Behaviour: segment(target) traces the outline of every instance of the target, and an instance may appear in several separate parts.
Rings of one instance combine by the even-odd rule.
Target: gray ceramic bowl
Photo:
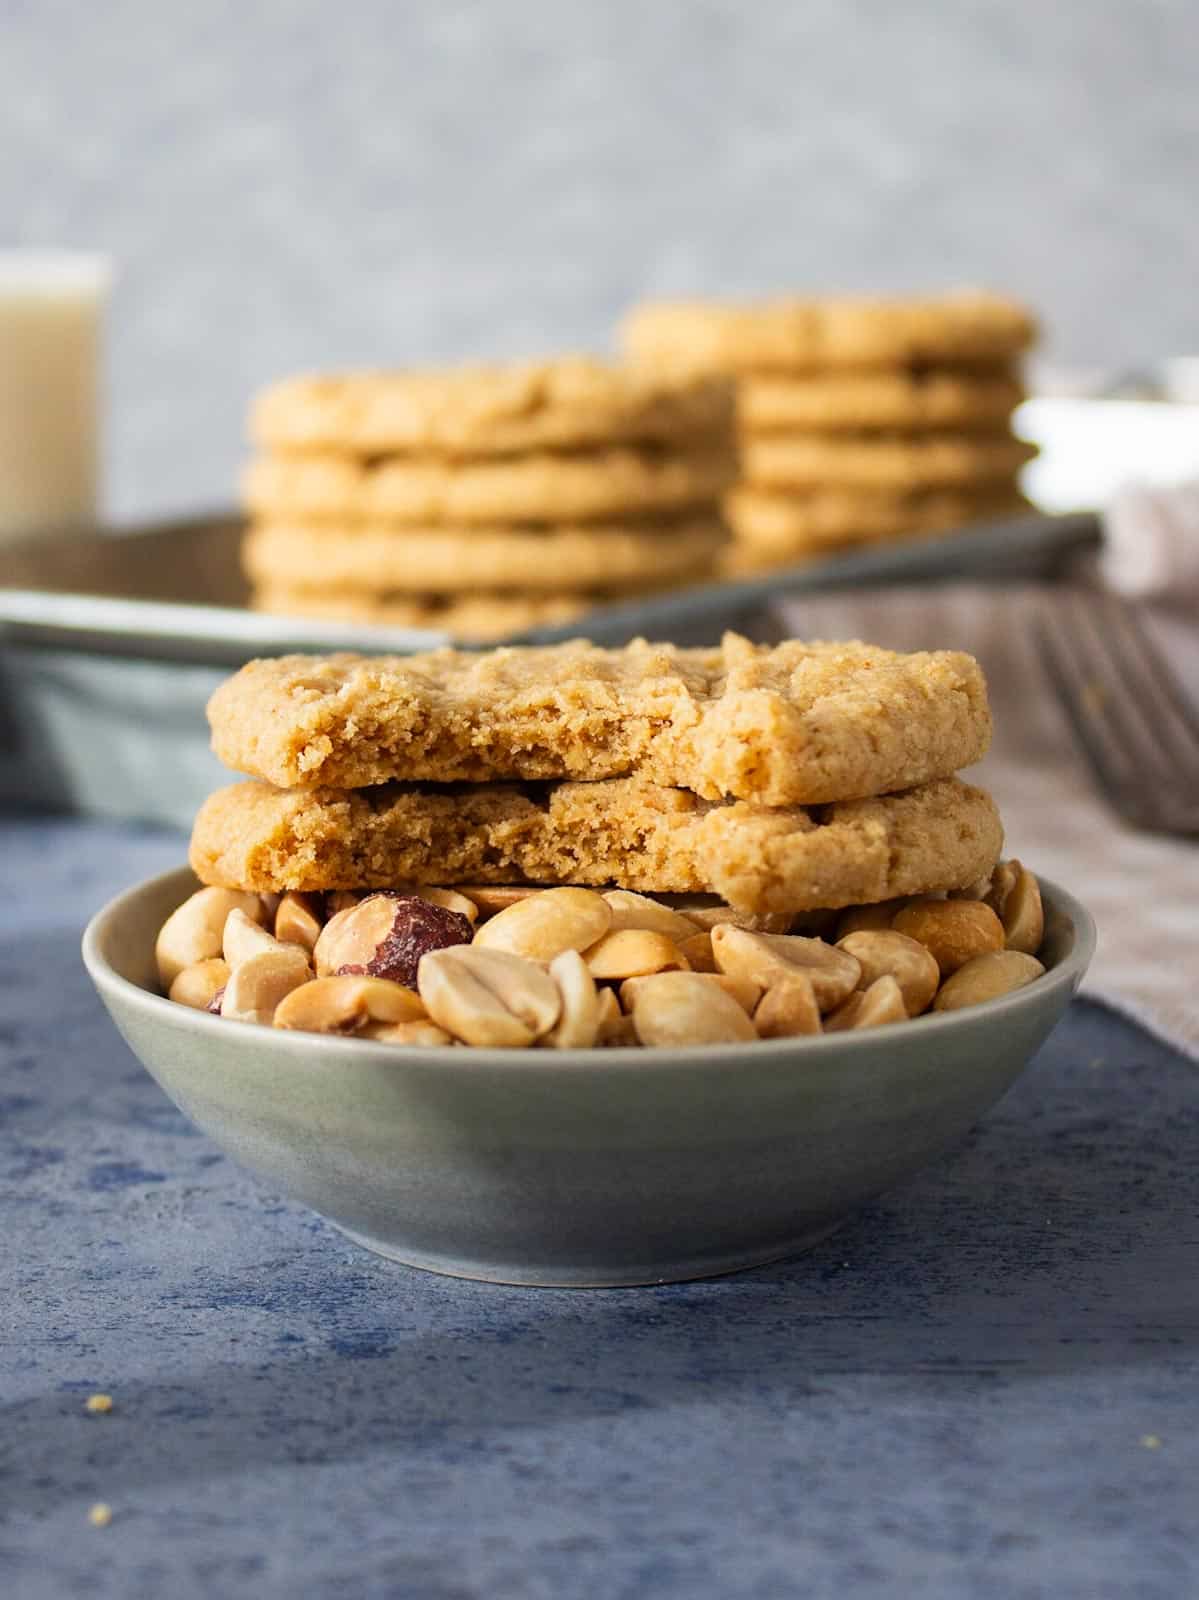
[[[1074,899],[1045,882],[1047,975],[1023,990],[974,1008],[859,1033],[653,1053],[640,1050],[551,1051],[410,1049],[236,1024],[170,1003],[156,992],[152,949],[159,924],[197,885],[182,869],[125,892],[91,921],[82,944],[85,964],[121,1034],[172,1100],[235,1159],[382,1255],[437,1272],[517,1284],[574,1286],[631,1285],[721,1274],[803,1251],[870,1198],[915,1171],[956,1140],[1006,1091],[1061,1015],[1087,967],[1095,943],[1092,919]]]

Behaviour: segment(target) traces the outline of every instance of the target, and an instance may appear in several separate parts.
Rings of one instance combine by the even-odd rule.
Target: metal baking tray
[[[203,796],[230,779],[209,751],[203,705],[226,673],[256,655],[345,649],[410,652],[449,642],[442,633],[275,617],[250,611],[237,557],[242,522],[235,514],[219,514],[0,548],[0,804],[145,819],[187,827]],[[726,626],[752,631],[772,602],[784,594],[849,586],[937,581],[964,576],[995,578],[1048,576],[1098,540],[1098,520],[1091,514],[1047,516],[1036,513],[892,546],[866,549],[739,581],[712,583],[598,608],[564,626],[531,630],[506,642],[546,642],[584,634],[598,642],[617,645],[639,634],[688,644],[713,641]]]

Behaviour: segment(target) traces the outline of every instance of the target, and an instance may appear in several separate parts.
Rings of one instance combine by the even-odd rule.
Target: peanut
[[[425,1020],[425,1008],[414,992],[396,982],[368,976],[346,975],[320,977],[295,989],[280,1002],[274,1014],[273,1023],[277,1028],[324,1033],[355,1033],[369,1023],[392,1024]]]
[[[404,892],[410,893],[430,904],[455,912],[465,917],[473,927],[479,917],[479,908],[472,898],[455,889],[418,886]]]
[[[1044,915],[1039,885],[1034,875],[1014,860],[1010,865],[1015,871],[1015,879],[999,913],[1003,925],[1006,949],[1032,956],[1036,955],[1044,939]]]
[[[830,1015],[825,1018],[824,1027],[826,1032],[857,1030],[907,1020],[908,1014],[900,988],[894,977],[885,975],[876,979],[867,988],[857,991]]]
[[[863,930],[846,935],[836,946],[853,956],[861,967],[860,987],[866,988],[879,977],[890,974],[899,985],[908,1015],[914,1017],[926,1010],[933,1000],[940,982],[940,971],[936,960],[926,946],[902,933],[891,930]]]
[[[897,914],[893,922],[894,931],[907,935],[928,948],[936,961],[942,978],[948,977],[971,958],[995,950],[1002,950],[1004,943],[1003,926],[995,912],[983,902],[960,900],[939,900],[922,897],[915,900]]]
[[[660,932],[678,943],[695,935],[698,926],[685,915],[649,897],[629,891],[619,890],[605,891],[602,897],[612,910],[611,932],[632,929]]]
[[[767,989],[780,978],[799,970],[805,972],[812,984],[817,1004],[823,1012],[834,1008],[850,995],[860,979],[860,966],[853,956],[822,941],[801,936],[760,934],[726,924],[712,930],[712,948],[718,967],[728,975],[746,977]]]
[[[692,970],[703,973],[715,974],[719,971],[714,957],[710,931],[700,931],[678,942],[678,949]]]
[[[753,1014],[755,1026],[761,1038],[793,1037],[821,1033],[821,1017],[811,979],[806,973],[796,970],[793,974],[779,977],[765,993]]]
[[[170,1000],[196,1009],[207,1010],[214,998],[227,983],[231,970],[227,962],[219,957],[213,957],[193,964],[182,969],[171,983],[168,996]]]
[[[461,885],[457,892],[472,901],[476,908],[479,920],[484,921],[511,905],[540,892],[536,886],[528,885],[503,886],[499,885]]]
[[[361,974],[391,979],[413,989],[420,958],[430,950],[469,943],[473,929],[467,917],[418,895],[404,895],[394,891],[380,891],[336,914],[322,931],[312,952],[318,975]]]
[[[594,979],[621,981],[627,978],[652,974],[671,969],[686,969],[686,961],[674,941],[664,934],[643,929],[627,928],[604,934],[598,941],[583,952],[584,959]]]
[[[595,982],[582,956],[576,950],[565,950],[549,963],[549,974],[556,984],[561,998],[561,1017],[543,1040],[548,1046],[561,1049],[588,1048],[595,1045],[600,1025],[600,1001]]]
[[[597,988],[598,1024],[601,1031],[606,1026],[619,1020],[622,1015],[621,1005],[616,993],[612,988]]]
[[[991,907],[1002,920],[1008,898],[1015,886],[1022,866],[1016,859],[997,863],[981,897]]]
[[[687,897],[675,897],[674,909],[703,931],[711,931],[718,926],[729,925],[751,931],[782,934],[789,930],[794,920],[793,913],[764,912],[756,914],[741,912],[723,903],[712,904],[709,896],[697,900]]]
[[[835,942],[838,943],[850,934],[861,931],[876,931],[891,928],[894,917],[909,902],[905,897],[846,909],[839,915],[835,928]]]
[[[499,1047],[526,1047],[551,1030],[561,1014],[562,1000],[556,983],[540,966],[508,951],[461,945],[435,950],[422,957],[418,972],[418,991],[433,1021],[466,1044]]]
[[[631,1016],[622,1014],[609,1022],[605,1022],[601,1026],[597,1042],[602,1048],[619,1048],[636,1047],[641,1043]]]
[[[505,952],[547,964],[565,949],[584,950],[603,936],[611,925],[612,910],[598,892],[582,888],[563,887],[549,889],[520,900],[498,912],[480,927],[474,938],[474,948]]]
[[[195,892],[170,915],[159,930],[154,952],[162,988],[167,989],[183,968],[221,955],[223,929],[230,912],[237,909],[259,922],[265,914],[257,894],[207,886]]]
[[[632,1016],[635,1032],[642,1045],[682,1047],[693,1045],[756,1041],[758,1036],[752,1022],[738,1002],[704,975],[687,972],[664,972],[645,979],[636,991]]]
[[[980,955],[963,964],[942,986],[933,1004],[934,1012],[952,1011],[994,999],[1023,987],[1044,973],[1045,967],[1034,956],[1017,950],[1000,950]]]
[[[717,986],[734,999],[748,1015],[753,1016],[762,992],[760,986],[746,979],[734,978],[718,973],[696,975]],[[652,979],[656,974],[628,978],[620,984],[620,1000],[626,1012],[632,1012],[638,990]]]
[[[279,942],[297,944],[312,953],[323,925],[316,898],[313,894],[287,892],[280,899],[274,918],[274,936]]]
[[[429,1020],[417,1020],[395,1023],[369,1023],[358,1031],[357,1037],[394,1045],[429,1047],[451,1046],[454,1042],[450,1034]]]
[[[281,943],[239,908],[234,908],[227,917],[222,934],[222,952],[230,967],[235,969],[252,955],[279,948]]]
[[[278,1006],[294,990],[311,980],[312,974],[305,952],[299,946],[279,944],[275,948],[262,950],[249,956],[233,970],[225,987],[219,1013],[224,1019],[270,1025]]]

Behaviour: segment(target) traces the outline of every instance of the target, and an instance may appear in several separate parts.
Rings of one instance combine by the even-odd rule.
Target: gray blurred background
[[[984,282],[1029,298],[1044,314],[1054,364],[1125,364],[1199,349],[1196,279],[1199,6],[1192,0],[805,0],[440,0],[199,0],[0,0],[0,211],[7,245],[96,247],[112,254],[120,271],[111,322],[108,505],[118,517],[213,505],[231,499],[246,398],[257,384],[290,369],[604,345],[620,309],[642,294],[910,288]]]

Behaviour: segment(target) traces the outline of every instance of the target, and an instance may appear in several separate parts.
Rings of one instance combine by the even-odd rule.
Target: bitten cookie
[[[610,651],[579,641],[543,647],[498,649],[483,656],[449,650],[403,656],[294,656],[251,662],[218,688],[207,707],[215,752],[226,765],[281,786],[361,787],[395,779],[441,782],[565,778],[595,780],[633,774],[657,784],[677,785],[712,799],[734,796],[766,805],[806,804],[901,789],[955,772],[985,754],[991,729],[985,684],[976,660],[960,652],[897,653],[858,643],[757,645],[730,633],[719,648],[689,649],[640,641]]]
[[[803,809],[771,811],[744,804],[712,805],[685,791],[628,780],[550,785],[541,791],[486,784],[439,793],[395,784],[361,790],[279,790],[257,783],[238,784],[209,797],[196,819],[190,854],[192,867],[204,883],[270,892],[422,884],[542,882],[588,885],[617,884],[639,892],[715,893],[745,912],[796,911],[881,901],[895,896],[961,888],[990,873],[1002,847],[1002,829],[990,796],[955,779],[944,779],[903,793],[831,804],[814,813]]]

